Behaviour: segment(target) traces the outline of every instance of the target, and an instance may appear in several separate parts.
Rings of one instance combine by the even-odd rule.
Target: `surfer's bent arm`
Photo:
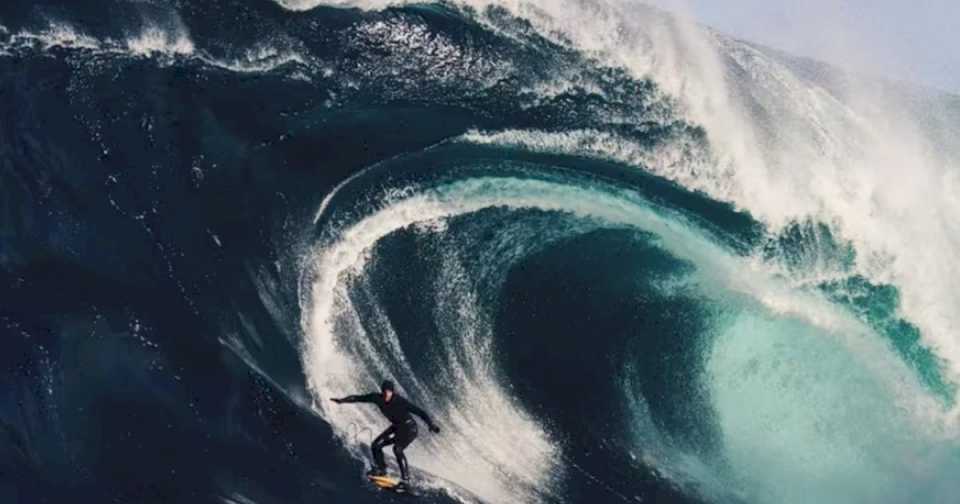
[[[359,395],[352,395],[341,398],[337,398],[333,399],[334,402],[341,403],[375,403],[378,396],[377,394],[363,394]]]
[[[437,432],[439,429],[433,422],[429,415],[422,409],[413,404],[408,402],[408,410],[413,414],[419,417],[423,422],[427,424],[431,431]]]

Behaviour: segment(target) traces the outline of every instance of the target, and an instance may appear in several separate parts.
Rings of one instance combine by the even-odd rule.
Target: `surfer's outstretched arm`
[[[430,417],[424,410],[413,404],[408,402],[407,404],[409,412],[419,417],[423,422],[427,424],[431,432],[436,433],[440,431],[439,427],[435,425]]]
[[[370,394],[352,395],[341,398],[336,398],[330,399],[334,402],[339,404],[342,403],[375,403],[378,396],[378,394]]]

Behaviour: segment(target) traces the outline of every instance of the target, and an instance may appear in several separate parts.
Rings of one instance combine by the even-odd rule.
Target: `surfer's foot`
[[[386,476],[387,472],[383,469],[377,468],[372,468],[366,472],[368,476],[372,476],[381,477]]]

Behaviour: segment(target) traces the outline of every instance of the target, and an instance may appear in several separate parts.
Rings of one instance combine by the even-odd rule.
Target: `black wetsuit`
[[[372,442],[371,449],[376,469],[382,471],[386,470],[386,465],[383,454],[383,447],[393,444],[393,449],[403,480],[408,480],[408,465],[403,450],[414,441],[418,434],[417,425],[412,415],[419,416],[430,428],[435,429],[435,425],[427,413],[398,394],[394,393],[389,402],[385,401],[382,395],[377,393],[360,395],[352,395],[339,400],[344,403],[368,403],[375,404],[386,418],[390,421],[391,425]]]

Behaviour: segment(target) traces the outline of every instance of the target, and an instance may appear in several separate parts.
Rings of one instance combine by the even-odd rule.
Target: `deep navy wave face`
[[[465,2],[423,5],[356,4],[330,7],[311,0],[117,1],[91,6],[51,1],[0,5],[0,402],[0,499],[4,502],[378,502],[396,499],[365,484],[369,440],[387,426],[374,408],[330,403],[330,398],[373,391],[384,378],[433,415],[443,432],[422,434],[407,451],[417,488],[426,502],[951,502],[958,489],[956,302],[958,108],[956,98],[868,82],[721,36],[629,2]]]

